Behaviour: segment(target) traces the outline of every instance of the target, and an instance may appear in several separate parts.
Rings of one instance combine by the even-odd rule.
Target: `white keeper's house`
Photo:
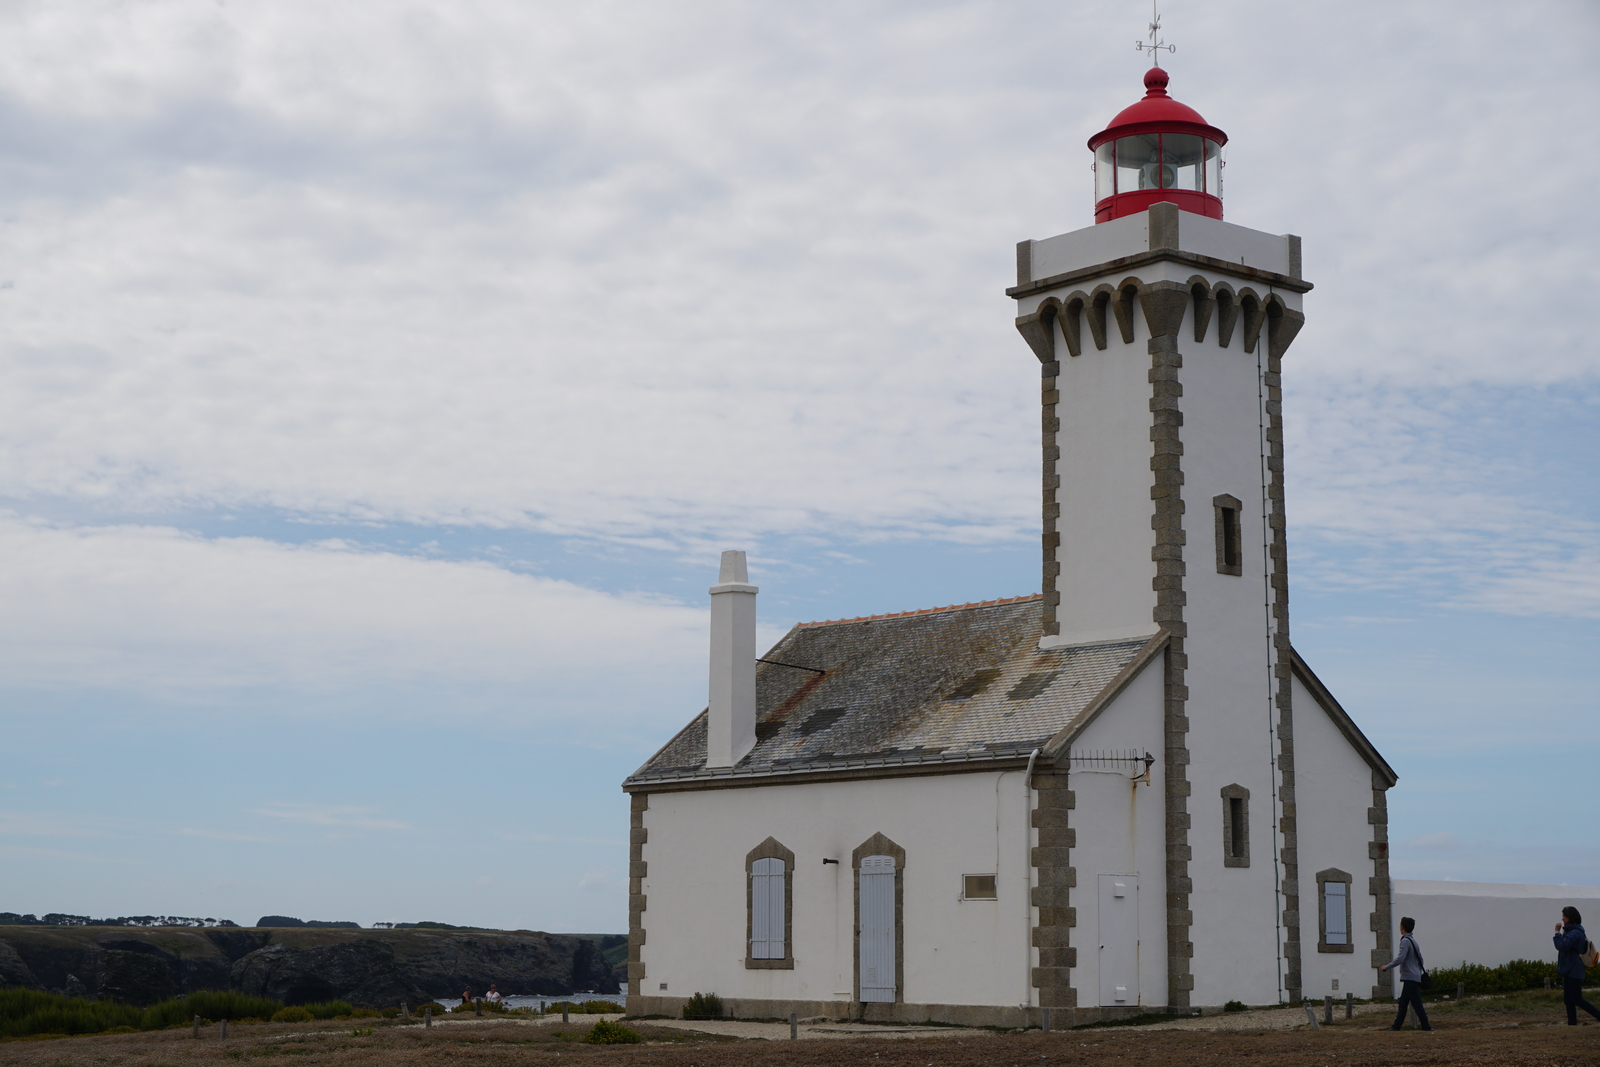
[[[742,552],[724,553],[712,598],[710,705],[623,784],[632,799],[629,1011],[675,1013],[694,992],[720,994],[730,1013],[1037,1026],[1048,1007],[1056,1027],[1133,1013],[1296,1001],[1330,992],[1374,996],[1391,941],[1385,796],[1396,775],[1290,644],[1280,363],[1304,321],[1300,240],[1222,222],[1219,151],[1227,136],[1168,95],[1166,71],[1146,73],[1147,94],[1090,141],[1096,164],[1095,226],[1017,245],[1016,324],[1042,374],[1042,595],[799,625],[757,661],[754,599]]]

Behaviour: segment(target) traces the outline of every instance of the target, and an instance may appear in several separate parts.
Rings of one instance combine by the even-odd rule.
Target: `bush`
[[[1461,967],[1430,970],[1433,981],[1432,993],[1453,995],[1461,983],[1465,983],[1467,995],[1507,993],[1530,989],[1543,989],[1547,977],[1553,987],[1559,989],[1561,984],[1554,962],[1519,959],[1492,968],[1476,964],[1467,964]]]
[[[1247,1010],[1247,1006],[1242,1002],[1235,1000],[1230,1000],[1224,1006],[1224,1012],[1238,1012]]]
[[[682,1017],[686,1020],[693,1020],[716,1019],[722,1017],[723,1005],[719,996],[714,993],[708,995],[697,992],[684,1004]]]
[[[274,999],[254,997],[231,991],[200,991],[189,994],[185,999],[164,1001],[145,1009],[139,1026],[146,1030],[164,1029],[171,1026],[189,1024],[196,1014],[208,1023],[225,1019],[236,1021],[251,1019],[269,1020],[283,1005]]]
[[[435,1001],[430,1001],[417,1006],[411,1010],[414,1017],[420,1018],[425,1014],[425,1010],[431,1008],[434,1016],[439,1016],[449,1011],[445,1006]]]
[[[588,1043],[638,1043],[643,1039],[637,1031],[613,1021],[602,1019],[594,1023],[584,1041]]]
[[[355,1008],[347,1002],[340,1000],[308,1004],[302,1006],[318,1020],[328,1020],[343,1016],[347,1017],[353,1014]]]
[[[544,1010],[546,1014],[559,1014],[564,1006],[570,1014],[612,1014],[624,1012],[624,1007],[612,1001],[600,1000],[592,1000],[579,1003],[568,1001],[557,1001],[547,1003]]]
[[[82,998],[70,998],[27,989],[13,988],[0,991],[0,1037],[19,1037],[40,1034],[71,1034],[96,1033],[120,1027],[139,1027],[143,1011],[139,1008],[107,1001],[89,1001]]]
[[[270,1018],[270,1022],[285,1023],[300,1023],[312,1021],[315,1017],[307,1008],[300,1006],[289,1006],[281,1009],[273,1014]]]

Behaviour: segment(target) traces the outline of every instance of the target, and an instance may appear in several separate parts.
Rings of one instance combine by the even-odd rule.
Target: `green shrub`
[[[686,1020],[693,1020],[716,1019],[722,1017],[723,1005],[719,996],[714,993],[710,994],[695,992],[684,1005],[682,1017]]]
[[[1467,995],[1480,995],[1515,992],[1528,989],[1542,989],[1548,977],[1553,987],[1559,989],[1561,984],[1554,962],[1519,959],[1492,968],[1477,964],[1467,964],[1461,967],[1433,969],[1431,973],[1434,993],[1454,995],[1460,983],[1465,983]]]
[[[611,1014],[620,1013],[625,1010],[623,1006],[611,1001],[599,1000],[591,1000],[580,1003],[569,1001],[548,1002],[545,1007],[545,1014],[559,1014],[563,1007],[567,1008],[569,1014]]]
[[[1230,1000],[1224,1006],[1224,1012],[1237,1012],[1247,1010],[1247,1006],[1242,1002],[1235,1000]]]
[[[285,1023],[300,1023],[312,1021],[315,1017],[305,1006],[289,1006],[279,1010],[270,1017],[270,1022]]]
[[[71,998],[27,989],[13,988],[0,991],[0,1037],[20,1037],[41,1034],[72,1034],[97,1033],[120,1027],[140,1028],[143,1012],[140,1008],[107,1001],[89,1001],[82,998]]]
[[[302,1006],[318,1020],[330,1020],[342,1016],[351,1016],[354,1010],[352,1005],[342,1000],[335,1000],[326,1002],[307,1004]]]
[[[597,1044],[610,1043],[638,1043],[643,1039],[637,1031],[613,1021],[602,1019],[594,1023],[584,1041]]]
[[[425,1013],[425,1009],[432,1008],[434,1016],[439,1016],[449,1011],[445,1006],[435,1001],[431,1001],[420,1005],[412,1009],[413,1016],[420,1019]]]
[[[196,1014],[208,1023],[226,1019],[233,1021],[252,1019],[268,1020],[283,1005],[274,999],[253,997],[230,991],[200,991],[189,994],[186,998],[161,1002],[144,1010],[140,1025],[145,1030],[165,1029],[172,1026],[189,1024]]]

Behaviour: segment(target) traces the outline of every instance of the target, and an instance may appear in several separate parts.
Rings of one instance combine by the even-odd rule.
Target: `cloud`
[[[519,574],[485,563],[438,560],[370,550],[339,541],[293,546],[252,537],[206,539],[163,526],[88,527],[47,524],[0,516],[0,550],[11,563],[0,573],[0,658],[11,685],[139,687],[166,693],[204,693],[266,685],[318,690],[431,682],[525,685],[554,676],[573,684],[615,662],[618,640],[630,641],[630,661],[638,671],[703,656],[704,612],[662,599],[607,595],[563,581]]]

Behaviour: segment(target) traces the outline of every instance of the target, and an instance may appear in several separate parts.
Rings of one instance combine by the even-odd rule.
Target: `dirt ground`
[[[1281,1009],[1137,1026],[1098,1027],[1049,1034],[924,1027],[867,1027],[868,1034],[826,1023],[804,1028],[807,1040],[787,1041],[787,1024],[723,1023],[694,1030],[668,1020],[627,1022],[644,1036],[645,1044],[600,1046],[581,1043],[594,1017],[517,1021],[447,1020],[432,1027],[360,1020],[348,1023],[234,1025],[226,1042],[209,1026],[196,1041],[187,1030],[43,1040],[16,1039],[0,1042],[0,1067],[228,1067],[253,1061],[292,1056],[283,1067],[518,1067],[525,1064],[582,1067],[781,1067],[796,1065],[886,1067],[1051,1067],[1059,1064],[1128,1067],[1198,1067],[1241,1064],[1270,1067],[1386,1067],[1390,1065],[1559,1067],[1600,1065],[1600,1023],[1568,1028],[1555,994],[1534,993],[1430,1006],[1435,1032],[1387,1031],[1391,1008],[1384,1004],[1312,1032],[1302,1012]]]

